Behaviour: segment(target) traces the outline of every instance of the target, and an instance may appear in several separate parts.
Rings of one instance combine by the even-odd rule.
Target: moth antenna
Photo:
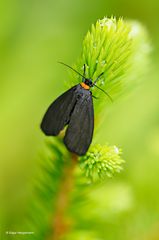
[[[93,86],[97,87],[97,88],[106,94],[111,101],[112,103],[113,101],[113,100],[109,94],[105,91],[96,85],[94,83]]]
[[[95,85],[96,83],[104,73],[103,71],[96,79],[94,82]]]
[[[84,76],[80,73],[70,66],[62,62],[57,62],[69,68],[78,74],[85,79],[85,76]]]

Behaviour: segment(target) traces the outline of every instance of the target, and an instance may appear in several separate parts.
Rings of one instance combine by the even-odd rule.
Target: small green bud
[[[96,181],[100,179],[104,179],[107,175],[107,177],[112,177],[115,173],[119,173],[122,169],[122,165],[124,161],[121,157],[122,151],[115,146],[110,146],[106,145],[102,146],[99,144],[95,144],[97,145],[92,146],[88,152],[85,156],[80,158],[80,165],[82,170],[84,171],[85,175],[94,181]]]

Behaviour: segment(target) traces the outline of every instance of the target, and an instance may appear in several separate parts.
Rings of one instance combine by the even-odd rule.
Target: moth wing
[[[41,124],[41,128],[43,132],[47,135],[55,136],[59,134],[59,133],[69,121],[70,119],[71,110],[72,111],[76,101],[75,92],[76,86],[74,86],[60,96],[50,105],[45,114],[42,120]]]
[[[88,97],[81,97],[77,102],[75,106],[72,114],[70,120],[64,139],[64,142],[69,151],[76,153],[78,155],[84,155],[87,151],[91,143],[93,135],[94,123],[94,113],[92,97],[91,92]]]

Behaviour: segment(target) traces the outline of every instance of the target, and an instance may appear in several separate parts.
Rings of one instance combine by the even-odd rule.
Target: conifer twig
[[[83,208],[80,209],[81,215],[75,201],[70,201],[71,196],[73,200],[73,192],[75,184],[75,168],[80,166],[82,170],[77,179],[82,178],[83,174],[93,182],[103,180],[107,177],[111,177],[122,170],[123,160],[121,156],[121,149],[115,146],[109,146],[108,144],[100,145],[95,139],[88,152],[77,161],[77,156],[68,152],[63,145],[62,138],[57,137],[51,140],[48,145],[50,151],[42,161],[39,171],[39,176],[35,182],[33,198],[29,207],[28,216],[24,228],[36,233],[28,240],[59,240],[63,238],[71,240],[80,239],[96,239],[99,237],[91,237],[90,230],[97,236],[101,236],[101,227],[102,219],[99,219],[99,227],[96,220],[91,222],[90,226],[84,225],[84,229],[81,223],[83,219],[85,224],[88,218],[80,218],[85,210],[90,214],[89,219],[91,219],[92,213],[92,204],[85,206],[83,203]],[[136,81],[148,67],[149,60],[148,55],[150,47],[148,40],[147,33],[140,23],[128,21],[124,21],[121,17],[118,21],[115,17],[108,18],[106,17],[101,20],[98,20],[96,24],[93,24],[91,29],[87,34],[84,40],[81,56],[73,67],[82,74],[84,63],[86,67],[86,77],[90,78],[94,81],[101,73],[103,73],[97,84],[101,88],[105,91],[115,100],[122,92],[126,92]],[[96,123],[100,124],[99,117],[100,112],[105,109],[106,101],[102,92],[92,88],[92,94],[101,99],[98,101],[94,101]],[[81,76],[73,75],[72,81],[68,81],[68,86],[73,86],[81,82]],[[67,214],[72,203],[74,211],[72,221],[69,220]],[[82,188],[76,183],[75,200]],[[73,229],[73,223],[75,219],[79,228]],[[102,206],[101,211],[98,216],[102,216]]]

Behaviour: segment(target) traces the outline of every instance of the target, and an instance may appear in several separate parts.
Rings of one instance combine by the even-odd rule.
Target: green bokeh
[[[149,240],[153,235],[159,237],[159,230],[156,230],[159,219],[159,126],[159,104],[158,91],[159,87],[157,63],[159,59],[158,2],[157,0],[146,1],[142,0],[138,1],[115,0],[81,1],[66,0],[27,1],[1,1],[0,17],[0,63],[1,67],[0,76],[0,136],[0,154],[2,175],[3,197],[3,206],[2,210],[3,218],[8,224],[9,229],[14,226],[14,222],[19,222],[24,213],[28,192],[29,181],[37,167],[36,160],[44,147],[44,137],[39,128],[41,118],[48,104],[65,89],[65,82],[69,77],[68,72],[56,62],[62,61],[72,65],[80,54],[83,39],[87,31],[96,20],[105,16],[122,16],[127,19],[134,19],[140,21],[147,27],[151,40],[153,48],[151,56],[152,64],[149,75],[145,78],[143,83],[128,96],[114,103],[106,109],[103,124],[98,131],[96,141],[102,143],[108,142],[123,147],[124,157],[126,161],[124,173],[106,185],[109,193],[109,186],[114,185],[117,192],[110,193],[113,199],[118,197],[120,201],[124,201],[126,206],[117,216],[110,209],[110,218],[113,224],[107,222],[106,226],[114,231],[114,235],[108,231],[109,239],[129,240],[134,239],[143,239],[147,235]]]

